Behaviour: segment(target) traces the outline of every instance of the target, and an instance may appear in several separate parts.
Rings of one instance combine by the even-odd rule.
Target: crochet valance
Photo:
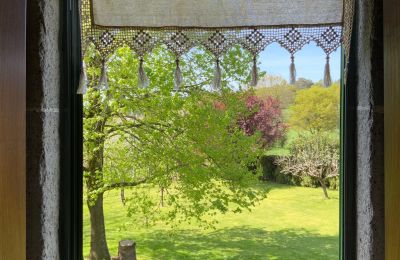
[[[296,80],[295,55],[303,46],[313,41],[326,53],[326,61],[324,77],[324,85],[330,85],[331,81],[329,67],[329,55],[343,44],[345,49],[345,53],[348,53],[351,30],[353,7],[353,0],[299,0],[293,1],[271,0],[113,0],[81,0],[82,46],[83,52],[90,43],[99,52],[103,60],[102,65],[102,74],[98,84],[101,89],[107,87],[107,59],[118,48],[122,46],[128,46],[137,54],[139,61],[138,84],[144,88],[150,83],[143,68],[144,56],[149,53],[158,45],[165,45],[176,57],[175,84],[175,90],[179,89],[183,81],[179,63],[181,56],[192,48],[202,46],[215,56],[215,76],[213,86],[218,89],[221,83],[220,57],[233,45],[240,45],[253,55],[252,85],[257,85],[257,55],[272,43],[278,43],[291,54],[290,75],[291,84]],[[85,90],[85,74],[83,69],[82,78],[78,92],[83,94]]]

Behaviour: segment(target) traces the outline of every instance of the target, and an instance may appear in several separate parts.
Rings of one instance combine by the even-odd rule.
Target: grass
[[[290,150],[289,149],[291,145],[296,139],[299,135],[309,134],[309,132],[296,130],[297,129],[289,129],[286,135],[286,139],[285,144],[281,145],[278,143],[276,144],[272,147],[266,150],[265,155],[286,156],[290,154]],[[339,129],[328,132],[331,137],[338,137],[340,134]]]
[[[138,260],[155,259],[286,259],[308,259],[319,260],[338,259],[339,253],[338,247],[339,243],[338,233],[339,227],[339,207],[338,192],[331,190],[329,201],[323,198],[322,190],[318,188],[309,188],[270,184],[268,197],[250,212],[246,212],[239,214],[229,214],[217,216],[219,223],[216,230],[204,230],[185,224],[173,232],[167,227],[161,225],[150,228],[143,228],[130,223],[123,205],[119,199],[119,193],[115,191],[107,193],[104,200],[107,238],[110,251],[112,255],[117,255],[117,249],[118,241],[124,239],[136,240]],[[85,206],[84,213],[84,254],[88,256],[90,237],[88,211]]]
[[[266,149],[265,155],[272,155],[281,156],[285,156],[290,154],[290,152],[289,148],[292,142],[296,140],[296,139],[299,135],[299,132],[295,130],[291,129],[287,132],[286,136],[286,140],[283,146],[280,146],[279,143],[275,145],[267,150]]]

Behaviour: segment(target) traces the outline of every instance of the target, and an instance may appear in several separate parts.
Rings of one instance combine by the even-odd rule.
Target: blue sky
[[[309,79],[316,82],[322,79],[326,60],[325,59],[326,55],[321,48],[317,47],[315,43],[311,42],[302,48],[295,56],[295,61],[297,74],[297,78],[301,77]],[[261,70],[265,71],[269,74],[282,76],[287,80],[289,80],[289,76],[290,54],[276,43],[270,45],[260,54],[259,59],[261,63]],[[331,76],[333,81],[340,80],[340,67],[341,53],[340,48],[338,50],[330,55]]]

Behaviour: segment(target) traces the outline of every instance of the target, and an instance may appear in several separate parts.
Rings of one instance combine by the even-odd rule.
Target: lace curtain
[[[215,73],[213,85],[216,89],[220,88],[221,80],[220,58],[232,45],[240,45],[251,53],[253,57],[253,67],[251,85],[256,85],[258,77],[257,66],[257,57],[270,43],[277,43],[290,53],[290,84],[294,83],[296,79],[295,54],[305,45],[313,41],[326,53],[326,61],[324,75],[324,83],[327,87],[331,82],[329,60],[329,55],[343,44],[345,55],[349,53],[354,0],[305,0],[289,1],[267,0],[114,0],[81,0],[81,20],[82,48],[84,52],[90,43],[102,56],[102,72],[98,84],[99,88],[107,88],[107,61],[117,48],[127,46],[136,53],[139,60],[138,84],[143,87],[148,86],[149,81],[143,68],[145,54],[150,53],[157,45],[164,45],[174,54],[176,63],[175,75],[175,89],[179,90],[183,82],[182,75],[179,64],[180,58],[192,48],[202,46],[215,57]],[[84,63],[78,93],[83,94],[86,89],[86,77]]]

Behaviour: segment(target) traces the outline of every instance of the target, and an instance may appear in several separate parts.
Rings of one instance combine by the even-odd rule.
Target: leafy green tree
[[[298,78],[295,83],[294,86],[299,89],[305,89],[310,87],[314,84],[311,80],[303,78]]]
[[[245,116],[248,111],[243,96],[248,94],[242,90],[249,80],[251,56],[239,48],[233,48],[223,57],[222,64],[223,78],[221,92],[211,91],[212,71],[213,58],[200,49],[193,50],[181,63],[185,80],[185,84],[181,91],[173,92],[173,83],[174,57],[162,48],[157,48],[151,56],[146,59],[146,72],[151,80],[151,84],[148,88],[142,89],[137,87],[137,60],[128,48],[120,48],[108,63],[109,89],[100,91],[95,88],[93,79],[98,78],[100,73],[97,68],[100,61],[96,54],[88,50],[85,60],[88,65],[88,74],[91,84],[84,100],[84,168],[87,204],[89,209],[91,228],[91,241],[90,258],[95,259],[110,259],[106,238],[103,205],[103,196],[106,191],[117,189],[131,189],[132,194],[123,199],[127,202],[128,212],[138,225],[149,225],[162,221],[172,224],[182,221],[193,221],[208,226],[214,223],[207,220],[218,212],[224,213],[231,210],[238,212],[252,207],[260,199],[264,197],[263,193],[253,188],[252,184],[260,173],[259,166],[250,168],[262,153],[259,133],[249,136],[237,125],[238,115]],[[215,108],[215,101],[219,101],[226,107],[222,110]],[[157,189],[161,193],[153,193]]]
[[[323,190],[325,198],[329,198],[327,190],[327,183],[328,179],[336,177],[339,175],[339,143],[338,139],[331,136],[327,133],[321,132],[319,133],[302,135],[290,146],[290,155],[288,156],[279,157],[277,160],[278,165],[280,165],[284,174],[289,174],[303,178],[308,176],[319,182]]]
[[[296,96],[296,93],[298,89],[294,86],[290,85],[279,85],[277,86],[258,88],[255,91],[257,96],[262,98],[271,97],[272,97],[278,100],[282,109],[285,109],[292,105]]]
[[[294,127],[312,132],[330,131],[338,128],[339,122],[340,97],[339,92],[339,84],[335,84],[327,88],[317,85],[315,85],[310,88],[298,91],[295,98],[294,103],[290,108],[290,115],[289,124]]]

